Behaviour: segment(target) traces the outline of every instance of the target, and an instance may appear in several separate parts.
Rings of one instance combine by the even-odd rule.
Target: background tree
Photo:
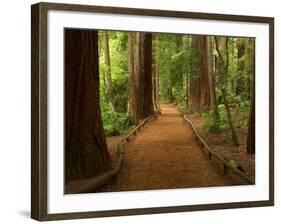
[[[137,34],[137,60],[138,62],[136,67],[137,81],[138,103],[138,118],[144,118],[154,113],[152,94],[152,33],[142,33],[142,32]]]
[[[191,69],[190,73],[191,73],[190,79],[189,94],[189,104],[192,110],[196,112],[200,113],[202,109],[202,103],[201,99],[203,95],[201,95],[202,90],[201,87],[205,88],[205,71],[206,71],[203,62],[204,64],[203,49],[203,36],[192,36],[191,53],[190,69]]]
[[[251,103],[250,114],[250,118],[248,126],[247,146],[247,152],[250,154],[254,154],[255,152],[255,53],[254,55],[255,49],[255,40],[253,39],[249,39],[249,48],[252,49],[248,51],[250,51],[249,64],[249,71],[248,69],[251,79],[250,78],[251,82]]]
[[[129,32],[128,35],[128,69],[129,89],[129,113],[131,121],[133,124],[137,124],[138,123],[137,108],[137,97],[136,82],[135,63],[135,33]]]
[[[115,105],[113,93],[112,81],[111,72],[110,52],[109,49],[109,40],[108,33],[106,30],[104,33],[104,55],[106,68],[105,69],[105,75],[107,83],[108,95],[109,102],[111,103],[113,110],[115,110]]]
[[[156,55],[157,50],[158,46],[158,37],[157,35],[153,35],[152,52],[152,78],[153,96],[153,101],[154,111],[160,111],[159,98],[159,82],[158,67],[158,63]]]
[[[203,36],[201,41],[201,46],[202,56],[201,61],[202,59],[201,66],[201,72],[200,70],[201,76],[201,85],[200,89],[201,93],[200,98],[200,110],[203,111],[207,111],[210,107],[210,92],[209,77],[209,73],[211,68],[209,69],[210,64],[209,61],[209,55],[208,50],[209,52],[208,45],[208,40],[207,36]]]
[[[214,70],[213,65],[214,65],[213,60],[213,38],[210,36],[208,36],[207,39],[207,47],[206,45],[207,50],[207,54],[206,59],[208,62],[208,77],[210,93],[210,102],[212,113],[213,118],[215,123],[218,123],[219,121],[219,114],[217,106],[217,100],[215,82],[214,74]]]

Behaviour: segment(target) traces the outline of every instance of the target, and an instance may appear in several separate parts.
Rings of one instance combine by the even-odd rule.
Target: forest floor
[[[188,114],[188,118],[193,122],[201,136],[211,148],[219,154],[225,157],[229,160],[233,160],[241,165],[246,176],[248,176],[251,180],[255,181],[255,154],[248,154],[246,150],[246,146],[247,140],[248,129],[244,128],[240,125],[236,126],[236,130],[240,145],[239,147],[234,146],[233,143],[230,130],[224,130],[214,133],[207,132],[204,128],[205,118],[196,114]]]
[[[125,145],[125,156],[123,165],[120,172],[110,182],[99,189],[99,192],[109,192],[139,190],[166,189],[197,187],[204,187],[217,186],[236,185],[247,184],[242,180],[230,172],[224,175],[222,165],[212,161],[208,160],[207,156],[200,148],[190,127],[185,123],[176,107],[171,104],[161,104],[161,115],[156,119],[147,123],[141,131]],[[107,139],[109,150],[112,155],[114,161],[116,149],[116,144],[123,136],[112,137]]]

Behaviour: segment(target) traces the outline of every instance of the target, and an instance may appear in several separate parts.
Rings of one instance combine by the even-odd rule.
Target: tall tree
[[[137,97],[136,82],[135,63],[135,33],[129,32],[128,35],[128,69],[129,89],[129,113],[132,123],[136,124],[138,123],[137,108]]]
[[[213,43],[212,36],[208,36],[207,39],[207,59],[206,59],[208,62],[208,77],[210,93],[210,101],[212,113],[215,123],[219,121],[219,115],[217,105],[217,100],[215,86],[215,81],[213,69]]]
[[[88,178],[99,174],[111,168],[111,159],[107,147],[101,117],[99,91],[99,74],[98,51],[98,40],[97,31],[89,30],[65,29],[65,100],[65,181],[69,181],[77,179]]]
[[[186,35],[185,37],[185,41],[186,45],[185,48],[188,53],[186,53],[186,59],[185,57],[186,63],[185,62],[186,69],[185,86],[186,87],[185,91],[186,99],[185,98],[186,107],[189,108],[189,90],[190,82],[191,64],[191,59],[190,61],[191,56],[190,51],[191,53],[191,47],[192,37],[190,35]]]
[[[252,61],[250,68],[251,80],[251,99],[250,118],[248,127],[247,146],[247,153],[252,154],[256,153],[255,152],[255,53],[254,55],[255,49],[255,41],[252,37],[252,39],[249,39],[249,44],[253,45],[252,46],[251,62]]]
[[[244,57],[246,50],[245,38],[239,38],[237,41],[237,61],[238,59],[237,68],[237,73],[236,90],[236,94],[238,95],[243,93],[244,91],[245,93],[245,77],[244,79],[245,73],[245,59]]]
[[[106,69],[105,74],[106,79],[107,83],[108,94],[108,98],[112,106],[112,108],[115,112],[115,103],[114,99],[112,83],[111,66],[110,58],[109,41],[108,33],[106,30],[104,33],[104,53]]]
[[[144,33],[142,32],[137,34],[137,60],[138,62],[136,67],[137,79],[138,104],[138,118],[144,118],[154,113],[153,103],[152,84],[152,33]]]
[[[158,93],[159,89],[159,84],[158,67],[158,62],[156,57],[156,53],[158,45],[158,37],[157,35],[153,35],[152,46],[152,81],[153,97],[153,101],[154,111],[160,111],[159,101],[159,97]]]
[[[207,36],[203,36],[202,39],[201,48],[202,52],[202,56],[201,61],[202,59],[201,65],[202,63],[201,74],[201,84],[200,107],[201,111],[205,111],[205,110],[209,109],[210,105],[210,94],[209,75],[209,65],[208,42],[208,38]]]
[[[192,43],[191,66],[190,89],[189,97],[190,95],[190,104],[193,110],[200,113],[205,110],[209,108],[210,104],[210,92],[208,74],[208,53],[207,36],[192,36]]]
[[[152,90],[153,94],[153,103],[154,111],[158,111],[159,110],[158,105],[158,98],[157,94],[158,95],[157,78],[157,62],[155,58],[156,57],[153,57],[152,68],[152,86],[153,92]]]
[[[201,95],[201,87],[200,89],[201,83],[201,78],[202,58],[202,53],[201,49],[202,45],[202,36],[192,36],[191,48],[190,67],[190,77],[189,98],[189,104],[192,110],[198,112],[200,112],[200,105],[201,99],[200,101]]]
[[[238,139],[231,113],[228,100],[227,91],[227,84],[229,60],[228,47],[228,38],[226,37],[214,37],[215,41],[216,50],[218,54],[219,62],[218,64],[219,66],[220,78],[223,78],[222,83],[221,89],[222,93],[227,116],[227,118],[231,131],[233,143],[235,146],[239,146],[239,139]]]

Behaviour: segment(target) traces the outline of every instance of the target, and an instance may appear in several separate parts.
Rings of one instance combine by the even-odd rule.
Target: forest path
[[[116,177],[100,189],[99,192],[116,191],[141,190],[158,189],[165,189],[195,187],[232,185],[243,184],[243,181],[236,177],[229,174],[225,175],[222,168],[208,160],[207,155],[203,152],[195,141],[195,137],[192,131],[184,122],[179,112],[175,106],[171,104],[161,104],[161,110],[162,114],[156,119],[150,122],[133,138],[125,145],[125,158],[121,170]]]

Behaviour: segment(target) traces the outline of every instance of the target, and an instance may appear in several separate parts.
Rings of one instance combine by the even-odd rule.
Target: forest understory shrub
[[[106,137],[114,136],[119,135],[123,132],[127,130],[131,125],[130,118],[127,113],[122,113],[114,112],[110,107],[108,104],[103,104],[101,108],[103,125]]]

